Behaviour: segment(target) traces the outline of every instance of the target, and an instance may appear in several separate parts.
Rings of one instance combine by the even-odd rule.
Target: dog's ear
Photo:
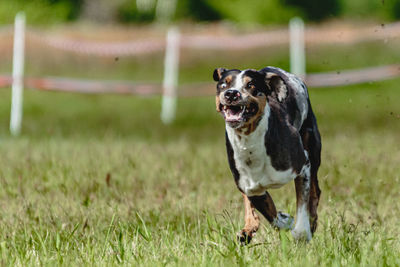
[[[222,74],[227,70],[224,68],[217,68],[214,70],[213,77],[214,81],[219,81],[222,76]]]
[[[265,78],[267,86],[275,95],[278,101],[281,102],[287,97],[287,87],[285,83],[282,79],[281,77],[274,73],[268,72],[267,71]]]

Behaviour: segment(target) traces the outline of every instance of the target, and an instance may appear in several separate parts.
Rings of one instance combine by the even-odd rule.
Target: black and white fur
[[[317,177],[317,173],[320,163],[321,142],[315,116],[312,111],[306,86],[300,78],[281,69],[273,67],[268,67],[259,71],[251,70],[241,71],[237,70],[215,69],[214,74],[214,80],[218,81],[217,88],[217,110],[221,112],[226,121],[226,144],[229,164],[237,186],[246,200],[250,202],[250,207],[262,213],[273,226],[282,229],[292,229],[292,234],[295,239],[301,239],[310,240],[317,224],[317,210],[320,194]],[[274,204],[267,190],[280,187],[288,183],[295,179],[297,206],[297,218],[293,229],[293,218],[286,214],[276,211]],[[245,218],[246,224],[239,237],[248,243],[258,227],[257,215],[250,215]],[[246,216],[251,213],[246,211]]]

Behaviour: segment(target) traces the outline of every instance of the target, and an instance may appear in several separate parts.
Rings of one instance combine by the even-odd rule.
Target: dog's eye
[[[260,91],[260,92],[257,93],[257,96],[263,96],[264,94],[264,93]]]
[[[227,84],[226,83],[222,83],[220,86],[221,89],[225,89],[227,86]]]
[[[255,86],[253,82],[249,82],[246,87],[249,89],[251,89],[255,87]]]

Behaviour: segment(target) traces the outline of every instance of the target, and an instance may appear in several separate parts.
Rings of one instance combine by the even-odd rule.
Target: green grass
[[[241,229],[243,222],[243,210],[240,193],[235,187],[225,156],[223,121],[214,110],[213,97],[179,99],[177,121],[171,126],[163,126],[159,121],[160,99],[105,95],[95,96],[25,91],[22,137],[10,138],[8,131],[10,92],[3,88],[0,93],[0,255],[2,266],[53,265],[76,266],[142,265],[147,266],[227,265],[288,266],[400,266],[399,196],[400,122],[400,99],[399,80],[340,88],[310,90],[313,107],[317,116],[323,140],[322,166],[319,173],[322,196],[319,211],[320,223],[314,238],[309,244],[298,244],[292,240],[290,233],[273,231],[266,220],[250,246],[242,247],[235,242],[235,233]],[[294,186],[291,184],[271,192],[278,209],[295,214]]]

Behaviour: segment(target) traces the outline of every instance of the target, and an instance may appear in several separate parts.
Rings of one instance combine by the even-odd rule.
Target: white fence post
[[[175,27],[173,27],[168,30],[167,37],[166,51],[164,65],[163,95],[162,100],[161,120],[164,124],[168,124],[172,122],[175,118],[177,97],[178,69],[179,61],[179,30]]]
[[[297,17],[291,19],[289,23],[290,39],[290,71],[295,74],[300,76],[300,77],[304,78],[306,74],[305,55],[305,48],[304,27],[304,23],[302,19]]]
[[[21,130],[22,116],[23,94],[23,89],[24,58],[25,34],[25,15],[23,12],[19,12],[15,18],[14,34],[13,55],[12,91],[10,125],[10,130],[11,134],[15,136],[19,135]]]

